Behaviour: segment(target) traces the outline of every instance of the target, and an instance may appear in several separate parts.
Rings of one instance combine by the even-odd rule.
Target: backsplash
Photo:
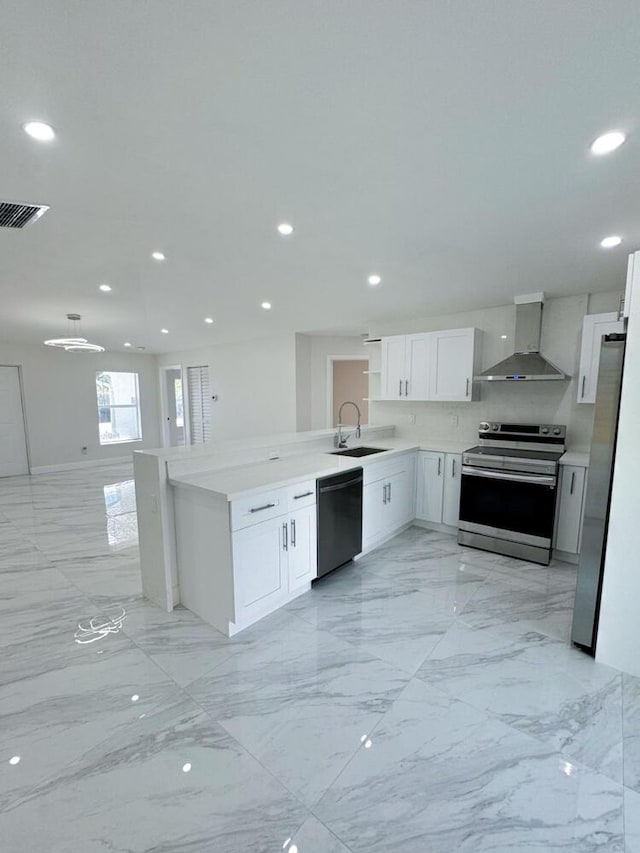
[[[372,424],[396,423],[396,436],[403,439],[416,440],[427,437],[447,440],[475,443],[480,421],[543,422],[565,424],[567,428],[567,446],[573,450],[588,450],[591,438],[594,405],[577,403],[579,362],[583,319],[585,314],[617,310],[620,293],[610,292],[545,300],[543,316],[541,350],[545,356],[572,377],[569,381],[515,382],[477,382],[475,392],[477,399],[470,403],[454,403],[395,401],[371,402],[370,419]],[[469,312],[407,321],[391,326],[379,327],[371,331],[372,336],[409,333],[451,328],[475,327],[481,331],[480,359],[479,370],[485,369],[513,352],[515,307],[511,305]],[[372,382],[372,397],[376,394],[375,378]],[[409,421],[413,414],[415,423]]]

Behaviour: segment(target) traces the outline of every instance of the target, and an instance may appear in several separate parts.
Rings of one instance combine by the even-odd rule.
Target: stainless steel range
[[[482,422],[479,427],[479,444],[463,453],[458,543],[547,565],[550,561],[554,527],[559,459],[565,450],[566,426],[552,424],[520,424],[493,422]]]

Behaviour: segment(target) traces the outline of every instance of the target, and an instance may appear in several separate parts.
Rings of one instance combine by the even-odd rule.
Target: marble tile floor
[[[230,640],[182,607],[168,615],[141,597],[133,484],[129,465],[104,465],[84,470],[0,480],[0,850],[4,853],[123,853],[210,853],[391,853],[518,853],[524,851],[640,853],[640,680],[595,663],[568,643],[575,568],[559,562],[547,568],[459,547],[454,537],[413,527],[364,558],[326,578],[290,605]]]

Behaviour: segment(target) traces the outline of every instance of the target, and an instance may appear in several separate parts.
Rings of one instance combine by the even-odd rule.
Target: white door
[[[430,376],[430,399],[445,401],[471,401],[474,363],[475,328],[439,331],[431,333]]]
[[[430,333],[407,335],[405,352],[406,366],[406,382],[404,386],[405,398],[415,400],[429,400],[429,377]]]
[[[595,315],[585,315],[583,322],[583,327],[578,392],[578,403],[595,403],[602,339],[603,335],[624,331],[624,321],[618,320],[617,313],[613,312]]]
[[[21,393],[18,367],[12,366],[1,366],[0,371],[0,476],[11,476],[29,473]]]
[[[406,339],[404,335],[382,338],[381,351],[381,399],[400,399],[405,397],[405,381],[407,381],[405,351]]]
[[[288,582],[286,577],[288,528],[286,517],[281,516],[256,524],[233,533],[233,558],[235,589],[235,623],[243,625],[271,612],[286,598]]]
[[[443,484],[445,455],[441,453],[423,451],[419,453],[418,470],[418,487],[417,518],[434,523],[442,523],[443,505]]]
[[[288,566],[289,592],[306,585],[317,576],[317,545],[316,522],[316,506],[314,505],[301,509],[292,514],[289,521]]]
[[[461,481],[460,475],[462,460],[462,456],[458,454],[445,454],[445,470],[443,504],[443,515],[442,519],[443,523],[449,525],[457,527],[459,522],[460,489]]]
[[[163,415],[165,419],[165,445],[174,447],[184,445],[185,439],[182,379],[182,369],[177,367],[161,368],[164,374],[163,402],[164,408]]]

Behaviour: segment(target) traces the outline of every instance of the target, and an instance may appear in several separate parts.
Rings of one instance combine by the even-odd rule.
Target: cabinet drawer
[[[375,464],[363,465],[363,477],[364,485],[377,482],[383,479],[388,479],[394,475],[406,470],[410,463],[410,454],[404,454],[393,459]]]
[[[286,513],[287,509],[287,489],[281,488],[255,494],[249,497],[234,500],[231,505],[231,530],[236,530],[253,525]]]
[[[302,508],[316,504],[316,480],[312,479],[287,487],[287,511],[290,513]]]

